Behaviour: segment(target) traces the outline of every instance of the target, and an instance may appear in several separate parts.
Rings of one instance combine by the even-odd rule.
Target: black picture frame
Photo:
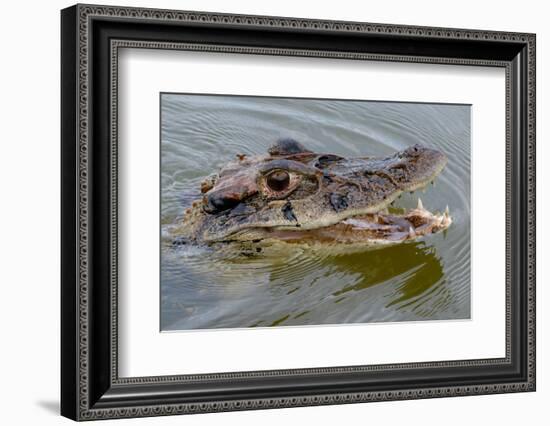
[[[255,16],[88,5],[76,5],[61,11],[61,113],[62,269],[61,292],[61,414],[75,420],[83,420],[253,409],[530,391],[535,389],[535,34]],[[504,67],[506,71],[506,231],[506,358],[367,366],[328,366],[316,369],[262,371],[202,375],[118,378],[117,337],[117,172],[116,129],[117,49],[121,47],[200,50],[273,55],[292,55],[348,59]]]

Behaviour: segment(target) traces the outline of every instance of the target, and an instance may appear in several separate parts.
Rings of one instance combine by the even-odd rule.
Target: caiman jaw
[[[345,219],[335,224],[321,228],[303,231],[295,231],[280,229],[265,230],[264,238],[273,238],[289,242],[305,242],[312,241],[323,242],[352,243],[387,244],[414,240],[420,237],[442,231],[448,228],[452,222],[448,206],[443,213],[432,213],[425,208],[419,197],[417,207],[409,210],[391,208],[392,213],[386,208],[377,213],[360,215]]]
[[[432,213],[424,208],[419,197],[417,207],[402,214],[391,214],[387,209],[379,213],[362,217],[357,217],[344,220],[342,224],[347,226],[351,226],[351,235],[356,239],[370,239],[374,243],[380,243],[411,240],[447,229],[452,222],[448,206],[443,213]]]

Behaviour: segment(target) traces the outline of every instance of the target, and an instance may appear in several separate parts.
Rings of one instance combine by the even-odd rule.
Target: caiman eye
[[[269,188],[273,191],[278,192],[282,191],[288,188],[290,183],[290,176],[288,172],[284,170],[277,170],[272,172],[266,176],[266,183]]]

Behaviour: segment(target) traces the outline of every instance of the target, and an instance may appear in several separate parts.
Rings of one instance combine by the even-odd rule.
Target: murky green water
[[[428,320],[462,319],[470,317],[470,106],[460,105],[307,100],[226,96],[163,94],[161,98],[161,233],[161,330],[172,330]],[[236,157],[235,153],[262,154],[279,137],[292,137],[313,151],[334,153],[343,156],[387,155],[418,142],[440,148],[450,160],[435,184],[424,194],[404,195],[398,205],[409,208],[416,205],[418,195],[429,210],[442,210],[449,204],[454,224],[446,231],[417,241],[374,250],[346,253],[333,249],[311,251],[297,246],[251,257],[218,252],[205,247],[173,247],[171,229],[194,199],[200,198],[200,180]]]

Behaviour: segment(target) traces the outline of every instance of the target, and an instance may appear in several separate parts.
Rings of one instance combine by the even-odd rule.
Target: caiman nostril
[[[227,210],[234,207],[239,204],[240,200],[235,197],[225,196],[219,193],[215,193],[207,195],[203,198],[203,210],[206,212],[211,214]]]

